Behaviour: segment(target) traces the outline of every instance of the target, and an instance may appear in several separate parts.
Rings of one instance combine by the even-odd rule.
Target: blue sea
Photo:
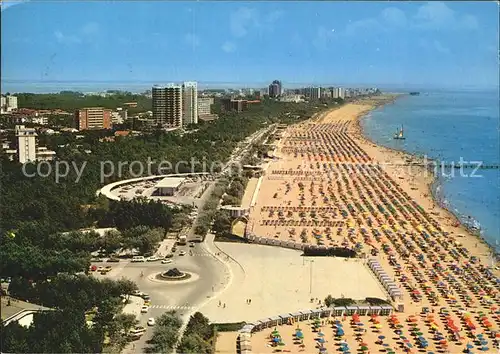
[[[374,110],[362,120],[361,124],[367,137],[381,145],[414,154],[425,155],[430,159],[441,161],[446,164],[457,163],[461,161],[481,161],[483,165],[500,165],[499,91],[428,91],[421,91],[420,96],[402,96],[393,103]],[[500,169],[480,169],[473,174],[473,169],[454,170],[454,176],[450,168],[438,170],[435,192],[437,200],[463,221],[480,227],[482,237],[500,253]],[[394,133],[404,126],[405,140],[393,140]]]

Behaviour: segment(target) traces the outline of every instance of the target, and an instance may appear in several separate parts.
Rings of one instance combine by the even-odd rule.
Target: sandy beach
[[[417,347],[426,352],[462,352],[467,346],[474,351],[495,352],[500,324],[498,271],[493,267],[488,246],[460,225],[452,214],[438,206],[432,198],[430,187],[434,176],[423,167],[413,165],[418,160],[410,155],[381,147],[367,140],[362,134],[358,120],[379,105],[392,103],[396,96],[381,96],[348,104],[286,129],[276,144],[275,154],[278,158],[269,164],[257,195],[256,204],[251,208],[248,231],[258,236],[325,246],[345,247],[355,250],[360,258],[375,258],[403,292],[403,298],[398,300],[404,307],[404,312],[396,314],[395,319],[381,318],[375,327],[369,318],[354,319],[349,317],[341,319],[346,329],[344,336],[337,336],[338,324],[323,324],[315,330],[325,334],[324,338],[336,345],[321,351],[343,350],[341,342],[347,340],[354,351],[366,346],[371,352],[385,351],[389,347],[395,352],[410,351]],[[326,344],[317,345],[317,334],[303,333],[310,343],[293,337],[296,330],[287,325],[281,329],[289,344],[282,348],[292,352],[314,352]],[[269,343],[271,330],[265,330],[253,335],[252,344],[256,353],[273,352],[276,348]],[[356,336],[358,323],[369,329]]]

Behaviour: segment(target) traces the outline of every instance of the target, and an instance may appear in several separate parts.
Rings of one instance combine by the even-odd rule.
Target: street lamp
[[[310,266],[310,287],[309,291],[311,295],[312,293],[312,280],[313,270],[312,266],[314,262],[314,260],[305,260],[304,258],[304,263],[305,261],[309,262]]]

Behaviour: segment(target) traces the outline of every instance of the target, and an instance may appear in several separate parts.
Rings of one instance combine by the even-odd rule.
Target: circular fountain
[[[186,272],[182,272],[177,268],[172,268],[168,270],[168,271],[160,273],[156,275],[156,279],[166,281],[183,281],[191,278],[191,274]]]

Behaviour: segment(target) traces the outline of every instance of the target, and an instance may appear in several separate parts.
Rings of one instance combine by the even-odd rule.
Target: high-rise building
[[[211,105],[214,104],[214,98],[212,97],[199,97],[198,100],[198,116],[210,115],[211,113]]]
[[[75,111],[75,125],[78,130],[99,129],[111,129],[112,125],[111,110],[100,107],[94,107],[90,108],[83,108]]]
[[[1,98],[0,107],[1,113],[9,113],[13,111],[14,110],[18,109],[17,97],[12,95],[4,96],[2,94]]]
[[[269,97],[275,98],[280,96],[282,93],[282,85],[280,81],[278,80],[274,80],[269,86],[268,91]]]
[[[182,87],[174,84],[170,84],[166,86],[154,86],[152,89],[152,117],[154,125],[169,128],[177,128],[182,126],[183,105],[182,104]]]
[[[32,161],[36,161],[37,158],[36,139],[37,136],[35,128],[26,128],[23,124],[15,127],[16,136],[18,137],[18,142],[19,162],[23,164]]]
[[[319,87],[311,87],[310,89],[310,93],[309,98],[312,100],[319,100],[321,96],[321,88]]]
[[[339,98],[339,93],[338,88],[333,87],[332,90],[332,98],[334,99]]]
[[[345,99],[345,88],[340,87],[338,88],[337,89],[337,97],[340,98]]]
[[[16,96],[11,96],[11,95],[6,97],[7,109],[8,113],[9,112],[13,110],[16,110],[18,107],[18,101]]]
[[[183,87],[183,120],[182,125],[192,124],[198,124],[198,107],[197,86],[197,82],[184,82]]]

